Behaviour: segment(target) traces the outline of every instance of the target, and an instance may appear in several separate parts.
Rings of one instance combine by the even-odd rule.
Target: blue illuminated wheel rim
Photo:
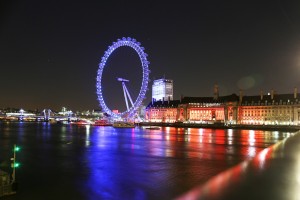
[[[110,46],[108,48],[105,52],[100,62],[97,74],[97,81],[96,85],[97,91],[98,101],[103,111],[114,118],[128,118],[132,117],[140,106],[145,96],[147,89],[149,80],[149,76],[150,70],[149,72],[148,65],[150,64],[146,57],[148,56],[144,51],[144,47],[142,47],[140,43],[135,40],[135,39],[128,37],[127,38],[123,37],[122,39],[119,39]],[[109,57],[114,51],[120,47],[122,47],[125,46],[133,48],[139,56],[141,63],[143,71],[142,73],[143,77],[141,86],[138,97],[136,99],[133,105],[127,110],[121,113],[115,114],[117,113],[112,112],[112,111],[106,104],[103,97],[102,86],[101,87],[102,80],[103,70]]]

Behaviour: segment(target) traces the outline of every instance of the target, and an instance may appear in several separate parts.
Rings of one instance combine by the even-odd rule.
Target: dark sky
[[[148,55],[151,80],[165,76],[174,80],[174,94],[176,100],[182,96],[212,96],[215,82],[220,86],[220,95],[229,95],[243,89],[245,95],[256,95],[262,90],[266,93],[272,89],[280,93],[292,93],[294,86],[300,88],[300,0],[246,0],[226,1],[222,0],[188,1],[99,1],[26,0],[0,2],[0,81],[1,87],[0,108],[13,107],[28,109],[42,108],[50,108],[58,110],[63,106],[73,110],[89,110],[99,108],[96,92],[96,77],[99,61],[110,44],[119,38],[132,37],[140,42]],[[141,72],[138,57],[131,48],[121,47],[109,59],[109,66],[105,67],[105,78],[121,73],[124,78],[131,77],[128,86],[134,95],[141,85],[131,78],[141,79]],[[117,104],[124,104],[121,84],[116,82],[107,85],[113,89],[105,94],[109,105],[113,107]],[[144,105],[151,100],[151,82]],[[113,85],[119,84],[119,90]]]

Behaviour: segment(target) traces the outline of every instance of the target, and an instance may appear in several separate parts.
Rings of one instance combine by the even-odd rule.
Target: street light
[[[15,179],[16,175],[16,167],[17,169],[20,165],[21,164],[17,162],[16,159],[16,152],[20,151],[20,147],[19,147],[15,144],[14,143],[13,154],[13,158],[10,159],[12,160],[11,167],[13,168],[12,179],[12,183],[14,183],[16,178]]]

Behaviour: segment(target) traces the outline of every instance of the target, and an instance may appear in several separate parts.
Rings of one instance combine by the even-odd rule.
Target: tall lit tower
[[[154,101],[165,100],[173,100],[173,80],[162,78],[163,79],[158,79],[153,81],[152,90],[152,99],[156,100]]]

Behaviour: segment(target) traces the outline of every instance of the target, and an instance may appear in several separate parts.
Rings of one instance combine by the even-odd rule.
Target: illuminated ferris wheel
[[[149,75],[150,71],[148,68],[149,63],[147,59],[147,55],[144,51],[144,47],[142,47],[140,43],[135,40],[135,39],[128,37],[127,38],[123,37],[122,39],[119,39],[110,46],[108,48],[105,52],[100,62],[97,74],[97,82],[96,84],[98,100],[101,107],[103,111],[114,118],[129,118],[133,117],[145,97],[149,80]],[[123,78],[117,78],[117,81],[120,81],[122,84],[127,110],[123,112],[119,113],[115,113],[105,104],[102,88],[102,82],[103,70],[110,55],[118,48],[124,46],[133,48],[139,56],[141,64],[142,70],[142,82],[139,93],[137,98],[133,101],[127,88],[125,83],[130,81]],[[129,98],[129,103],[128,101]]]

